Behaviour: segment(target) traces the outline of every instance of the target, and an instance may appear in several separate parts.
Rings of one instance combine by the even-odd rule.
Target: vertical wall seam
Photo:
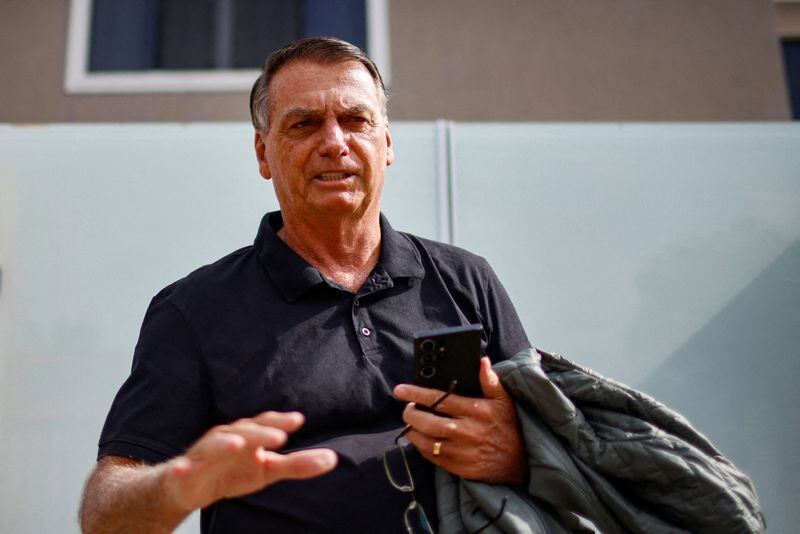
[[[448,163],[447,167],[448,171],[448,197],[450,238],[449,243],[455,245],[458,241],[458,213],[457,190],[457,174],[455,154],[455,123],[447,120],[446,127],[447,149]]]
[[[450,173],[449,137],[447,121],[439,119],[435,122],[436,134],[436,152],[438,215],[438,239],[443,242],[448,243],[452,243],[451,226]]]
[[[438,200],[439,240],[449,244],[455,244],[457,236],[456,228],[457,222],[457,208],[455,158],[455,124],[451,121],[440,119],[436,121],[437,165]]]

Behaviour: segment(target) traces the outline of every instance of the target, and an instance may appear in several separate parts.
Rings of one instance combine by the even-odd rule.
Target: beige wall
[[[776,32],[781,37],[796,39],[800,38],[800,2],[790,0],[775,4],[776,16]]]
[[[394,116],[409,118],[443,117],[462,120],[781,120],[789,117],[782,67],[774,26],[773,6],[768,0],[680,0],[658,1],[635,0],[573,1],[533,0],[456,0],[433,2],[426,0],[399,0],[392,3],[392,43],[402,42],[403,53],[394,55]]]
[[[391,114],[394,119],[517,120],[782,120],[790,117],[775,27],[774,8],[769,0],[674,0],[659,2],[640,0],[575,1],[534,0],[390,0],[392,64]],[[0,122],[152,121],[248,120],[246,93],[154,95],[64,95],[63,86],[68,0],[1,0],[0,5]]]

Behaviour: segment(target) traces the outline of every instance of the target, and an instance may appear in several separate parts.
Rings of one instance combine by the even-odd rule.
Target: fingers
[[[457,455],[458,449],[456,442],[443,438],[431,436],[415,430],[412,430],[407,433],[407,439],[417,448],[421,455],[430,461],[438,464],[446,459],[450,459]],[[441,444],[438,449],[440,454],[433,455],[436,442]]]
[[[417,409],[414,404],[408,404],[403,413],[403,420],[415,430],[435,438],[454,439],[467,441],[471,441],[472,436],[469,429],[470,425],[469,421],[458,418],[443,417],[432,413]]]
[[[433,463],[440,465],[442,461],[446,460],[453,451],[453,447],[447,447],[452,443],[444,439],[438,439],[415,430],[412,430],[407,433],[406,437],[415,447],[424,458]],[[438,440],[441,444],[438,456],[433,454],[435,444]]]
[[[214,428],[207,435],[207,439],[199,441],[197,445],[203,445],[195,452],[214,455],[239,452],[246,448],[262,447],[266,449],[277,449],[287,442],[288,436],[286,432],[278,428],[261,425],[251,420],[239,420],[232,424]]]
[[[300,412],[280,412],[268,411],[257,415],[251,419],[261,425],[278,428],[288,433],[292,433],[298,429],[304,424],[305,418]]]
[[[431,389],[408,384],[402,384],[395,387],[394,391],[395,397],[402,401],[409,402],[425,406],[430,406],[440,398],[445,393],[439,390]],[[437,412],[457,417],[475,414],[476,410],[480,410],[480,399],[452,394],[435,407]]]
[[[205,440],[199,440],[198,445],[203,444],[196,452],[201,452],[213,455],[239,451],[249,446],[250,448],[261,447],[269,450],[276,449],[284,445],[288,438],[288,433],[295,431],[303,425],[304,419],[303,415],[297,412],[290,412],[284,413],[267,411],[250,418],[240,419],[228,425],[223,425],[216,427],[207,433]]]
[[[479,459],[470,453],[471,449],[458,442],[429,436],[413,430],[407,434],[407,438],[425,459],[446,470],[457,474],[463,478],[474,479],[478,477],[480,464]],[[438,448],[439,455],[434,455],[434,449],[437,442],[440,444]]]
[[[259,451],[258,458],[264,467],[269,483],[290,479],[298,480],[316,477],[328,472],[335,468],[338,462],[338,458],[335,452],[329,449],[309,449],[307,450],[296,451],[286,454],[281,454],[270,451]]]
[[[213,428],[204,435],[183,455],[175,458],[165,465],[165,483],[170,499],[182,509],[192,509],[206,506],[219,499],[250,493],[283,479],[303,479],[318,476],[332,470],[338,462],[336,454],[328,449],[302,450],[283,455],[272,451],[284,445],[289,437],[287,433],[298,429],[303,423],[304,417],[297,412],[287,413],[265,412],[252,418],[240,419],[228,425],[221,425]]]
[[[484,397],[488,399],[504,399],[509,396],[503,387],[498,375],[493,371],[490,359],[485,356],[481,358],[479,376],[479,380]]]
[[[197,442],[182,456],[172,459],[170,472],[177,477],[202,476],[206,472],[223,471],[232,465],[246,461],[249,456],[255,455],[257,450],[273,449],[281,446],[287,439],[286,433],[278,429],[258,425],[249,421],[240,421],[232,425],[221,426],[211,430]]]

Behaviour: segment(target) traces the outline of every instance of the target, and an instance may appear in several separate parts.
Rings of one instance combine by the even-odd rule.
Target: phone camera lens
[[[436,371],[435,367],[428,365],[423,367],[420,371],[420,374],[423,378],[428,379],[432,377],[435,373]]]
[[[421,356],[420,360],[423,365],[428,365],[432,363],[433,363],[434,357],[435,356],[431,353],[426,353]]]
[[[421,342],[420,347],[421,351],[426,352],[433,352],[436,346],[436,342],[432,339],[426,339]]]

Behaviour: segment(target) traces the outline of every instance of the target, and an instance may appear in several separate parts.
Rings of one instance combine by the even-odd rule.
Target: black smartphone
[[[414,333],[413,339],[414,351],[414,370],[415,384],[424,387],[448,391],[453,380],[457,380],[454,392],[459,395],[482,397],[482,392],[479,381],[479,375],[481,352],[481,324],[448,327]]]

